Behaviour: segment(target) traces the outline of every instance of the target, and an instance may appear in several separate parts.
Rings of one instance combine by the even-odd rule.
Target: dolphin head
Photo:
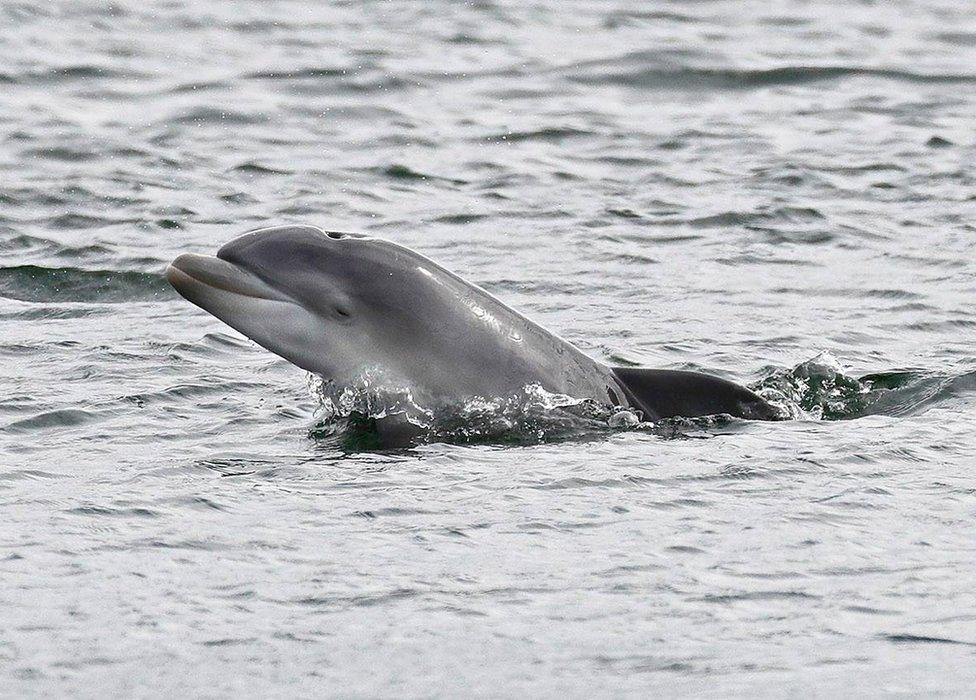
[[[430,319],[443,318],[452,296],[430,281],[432,262],[414,252],[386,240],[353,234],[330,232],[311,226],[281,226],[249,232],[222,246],[215,256],[180,254],[165,271],[167,279],[181,295],[271,351],[302,368],[328,378],[346,379],[369,367],[380,367],[410,380],[433,360],[442,337]]]

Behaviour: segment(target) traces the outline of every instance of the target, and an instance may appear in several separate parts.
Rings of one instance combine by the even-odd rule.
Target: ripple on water
[[[563,74],[568,81],[589,85],[617,85],[631,88],[665,90],[749,90],[860,78],[865,78],[926,85],[976,85],[976,74],[942,74],[836,65],[832,66],[812,66],[796,65],[765,69],[740,69],[720,67],[688,67],[661,53],[641,51],[610,59],[587,62],[562,70]]]
[[[192,108],[167,117],[165,123],[169,125],[175,124],[193,126],[209,125],[228,126],[247,126],[265,123],[269,122],[269,115],[255,112],[251,113],[226,108],[202,106]]]
[[[162,517],[162,513],[157,510],[144,507],[126,507],[95,505],[84,505],[66,509],[64,512],[70,515],[76,515],[84,517],[111,518],[157,518]]]
[[[68,428],[74,428],[84,426],[102,418],[102,416],[98,413],[82,409],[57,409],[59,410],[48,411],[23,419],[12,422],[3,427],[3,431],[15,433],[28,433],[53,429]]]
[[[51,268],[34,265],[20,265],[0,268],[0,297],[26,302],[49,303],[63,302],[78,303],[121,303],[175,299],[175,294],[160,274],[127,270],[89,270],[72,267]]]
[[[252,161],[248,161],[234,166],[231,171],[255,175],[286,175],[291,174],[291,171],[285,169],[277,168]]]
[[[0,481],[40,480],[59,479],[67,478],[66,475],[57,473],[33,469],[18,469],[20,470],[0,471]]]
[[[547,127],[528,131],[512,131],[484,136],[483,140],[487,142],[506,142],[510,143],[533,142],[561,143],[566,140],[593,136],[596,132],[572,127]]]
[[[55,67],[43,70],[26,71],[15,75],[7,74],[8,82],[26,85],[69,83],[77,82],[81,83],[96,80],[108,80],[112,79],[131,80],[145,79],[150,76],[146,73],[134,70],[89,64],[77,64]]]
[[[368,171],[383,175],[391,179],[412,182],[421,182],[444,183],[455,185],[464,185],[469,183],[465,180],[436,175],[429,174],[417,171],[405,165],[399,164],[394,164],[389,166],[381,168],[372,168]]]

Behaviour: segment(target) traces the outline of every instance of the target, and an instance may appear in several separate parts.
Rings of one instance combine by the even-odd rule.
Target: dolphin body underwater
[[[215,257],[182,253],[166,268],[166,278],[182,296],[279,356],[308,371],[338,381],[358,376],[365,368],[381,368],[385,374],[402,382],[420,402],[458,402],[473,397],[505,397],[535,383],[548,391],[642,411],[645,420],[724,414],[746,419],[776,420],[780,411],[752,391],[727,380],[695,372],[609,366],[595,360],[480,289],[418,253],[387,240],[362,235],[324,231],[314,226],[280,226],[251,231],[220,247]]]

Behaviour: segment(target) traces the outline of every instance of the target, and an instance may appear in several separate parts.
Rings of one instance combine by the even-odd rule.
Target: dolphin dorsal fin
[[[686,371],[653,369],[634,367],[611,367],[612,371],[624,390],[630,403],[644,412],[647,420],[675,417],[693,417],[718,414],[729,414],[735,417],[758,420],[773,420],[780,417],[779,412],[765,400],[750,390],[731,381],[701,373]]]

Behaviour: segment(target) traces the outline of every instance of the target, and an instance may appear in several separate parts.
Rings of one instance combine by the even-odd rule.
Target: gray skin
[[[495,397],[512,395],[531,383],[571,397],[641,409],[647,419],[727,413],[744,418],[775,419],[778,412],[753,392],[725,380],[697,373],[633,368],[613,368],[596,361],[479,288],[417,253],[387,240],[346,233],[327,232],[312,226],[281,226],[250,232],[222,246],[215,257],[190,254],[179,255],[166,270],[166,277],[181,295],[268,349],[304,369],[328,379],[351,380],[365,369],[382,368],[385,377],[409,387],[420,402],[453,402],[476,396]]]

